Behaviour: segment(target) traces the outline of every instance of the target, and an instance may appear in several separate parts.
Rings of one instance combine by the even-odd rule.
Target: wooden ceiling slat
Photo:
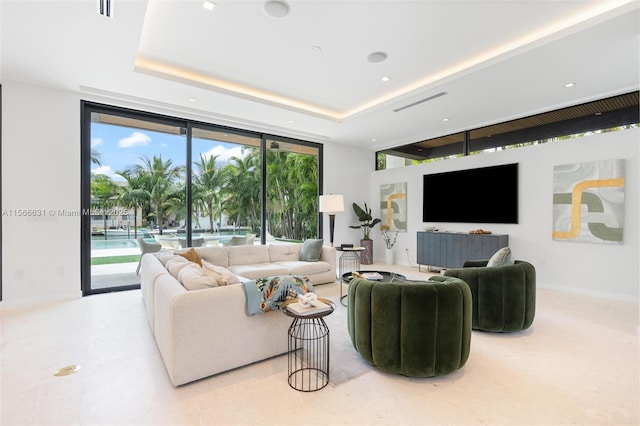
[[[539,114],[534,116],[526,117],[477,129],[471,131],[472,139],[519,131],[525,129],[567,121],[589,116],[631,107],[639,105],[639,92],[634,92],[596,101]],[[425,148],[443,146],[462,142],[463,138],[463,133],[450,135],[418,142],[413,145]]]

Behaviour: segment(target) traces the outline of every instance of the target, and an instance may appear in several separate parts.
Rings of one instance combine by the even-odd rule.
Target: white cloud
[[[102,138],[92,138],[91,141],[91,147],[93,148],[99,146],[101,146],[103,143],[104,142]]]
[[[114,172],[110,166],[100,166],[96,168],[91,170],[91,173],[95,175],[99,175],[100,174],[110,176],[114,174]]]
[[[122,139],[118,142],[118,146],[122,148],[128,148],[138,146],[146,146],[151,142],[151,138],[147,135],[141,132],[134,132],[130,135]]]
[[[91,170],[91,174],[96,175],[104,175],[110,177],[112,180],[117,181],[124,181],[124,177],[123,179],[122,176],[116,174],[112,168],[111,166],[105,165],[104,165]]]
[[[234,147],[230,149],[227,148],[222,145],[216,145],[215,147],[201,154],[206,160],[212,156],[218,156],[216,163],[228,163],[230,158],[233,157],[244,158],[248,153],[248,151],[243,152],[241,146]]]

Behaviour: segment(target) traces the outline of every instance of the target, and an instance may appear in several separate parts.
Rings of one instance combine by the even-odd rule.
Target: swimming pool
[[[108,236],[106,240],[103,235],[94,235],[91,239],[91,250],[119,249],[130,248],[137,248],[137,243],[136,238],[143,237],[148,242],[156,242],[155,238],[150,234],[146,232],[138,232],[137,237],[136,237],[132,231],[129,239],[127,235],[118,235]],[[243,233],[231,231],[226,232],[223,231],[218,235],[225,236],[239,235]],[[185,237],[185,235],[181,233],[181,237]]]

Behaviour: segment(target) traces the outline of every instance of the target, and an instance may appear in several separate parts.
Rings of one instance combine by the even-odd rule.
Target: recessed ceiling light
[[[216,4],[215,2],[207,0],[205,0],[203,3],[203,8],[209,11],[211,11],[215,8]]]
[[[196,102],[198,101],[197,98],[191,97],[189,99],[190,102]]]
[[[390,78],[392,77],[385,76],[384,75],[381,79],[381,81],[386,82],[392,79]]]
[[[292,120],[288,120],[289,125],[290,124],[293,124],[295,122]]]
[[[443,120],[441,121],[445,122],[449,121],[449,118],[443,118]]]
[[[371,139],[372,142],[376,142],[376,139],[374,138]]]
[[[567,83],[563,86],[566,88],[569,88],[575,86],[575,83],[571,82]]]
[[[373,52],[368,55],[367,60],[370,62],[374,63],[378,63],[382,62],[387,59],[387,55],[385,52],[377,51],[378,52]]]
[[[269,0],[264,3],[263,8],[265,14],[269,17],[277,19],[286,17],[289,13],[290,9],[289,5],[285,1],[279,0]]]

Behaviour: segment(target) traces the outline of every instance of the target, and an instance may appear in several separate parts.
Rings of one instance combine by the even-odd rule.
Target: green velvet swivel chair
[[[363,358],[385,372],[413,377],[431,377],[450,373],[462,367],[469,357],[471,333],[471,293],[466,283],[456,278],[438,276],[426,281],[395,281],[391,283],[376,282],[358,278],[352,280],[349,285],[348,296],[348,330],[353,345]]]
[[[465,262],[462,268],[447,269],[444,276],[456,277],[465,281],[470,287],[473,300],[473,329],[495,332],[512,332],[524,330],[531,326],[535,315],[536,291],[536,272],[534,266],[528,262],[517,260],[512,265],[487,267],[488,260],[475,260]]]

